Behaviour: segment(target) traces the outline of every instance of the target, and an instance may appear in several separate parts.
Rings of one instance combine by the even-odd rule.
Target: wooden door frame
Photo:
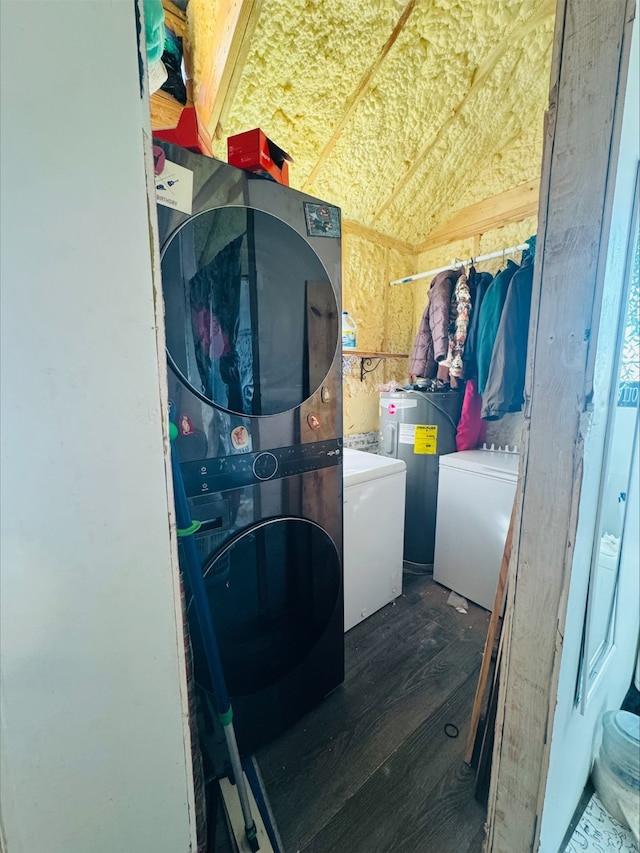
[[[541,181],[536,265],[534,275],[521,463],[504,630],[505,636],[489,804],[486,849],[489,853],[527,853],[538,850],[572,565],[582,479],[584,438],[590,423],[594,364],[635,5],[634,0],[558,0]]]

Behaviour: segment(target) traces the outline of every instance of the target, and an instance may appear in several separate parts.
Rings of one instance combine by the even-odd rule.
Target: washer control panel
[[[263,481],[273,478],[277,472],[278,468],[278,459],[272,452],[260,452],[255,458],[253,464],[253,470],[254,474],[258,480]]]
[[[342,463],[342,439],[329,440],[288,447],[283,447],[255,453],[247,453],[202,460],[197,462],[181,463],[186,492],[189,498],[246,486],[338,465]]]

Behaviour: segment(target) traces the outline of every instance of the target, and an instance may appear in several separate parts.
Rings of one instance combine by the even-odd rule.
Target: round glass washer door
[[[268,416],[291,410],[309,398],[322,384],[331,366],[339,342],[339,317],[335,295],[326,268],[304,238],[282,220],[262,211],[240,206],[211,209],[189,219],[170,237],[161,257],[168,361],[179,378],[201,400],[241,416]]]
[[[203,567],[208,599],[229,693],[233,696],[251,695],[278,683],[304,661],[323,635],[340,600],[341,578],[339,554],[330,536],[315,523],[302,519],[289,517],[269,520],[242,533],[212,555]],[[206,689],[211,688],[198,628],[191,630],[198,682]],[[189,617],[195,616],[191,603],[188,609]]]

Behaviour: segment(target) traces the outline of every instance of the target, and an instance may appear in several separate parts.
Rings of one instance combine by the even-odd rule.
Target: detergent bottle
[[[342,311],[342,349],[355,349],[357,340],[357,326],[354,320],[350,316],[347,311]]]

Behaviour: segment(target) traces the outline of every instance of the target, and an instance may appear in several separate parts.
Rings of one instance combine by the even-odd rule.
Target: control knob
[[[263,452],[256,457],[253,464],[253,471],[256,478],[263,481],[271,479],[277,471],[278,467],[278,461],[275,455],[269,452]]]

